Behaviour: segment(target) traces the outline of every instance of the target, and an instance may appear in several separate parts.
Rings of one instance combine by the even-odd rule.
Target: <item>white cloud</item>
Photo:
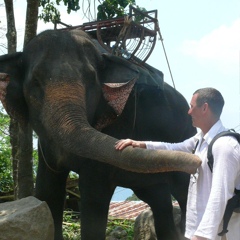
[[[226,70],[231,68],[232,65],[237,66],[239,61],[240,41],[240,18],[233,22],[230,26],[223,25],[213,31],[207,35],[203,36],[200,40],[187,40],[182,44],[181,49],[183,54],[191,56],[201,62],[212,63]]]

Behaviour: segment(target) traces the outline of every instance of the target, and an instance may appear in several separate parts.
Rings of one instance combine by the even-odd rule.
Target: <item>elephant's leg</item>
[[[39,160],[37,176],[36,183],[36,197],[42,201],[46,201],[51,211],[53,217],[55,230],[55,240],[59,240],[63,239],[62,234],[62,224],[63,212],[65,197],[66,180],[69,173],[65,171],[63,172],[56,173],[49,169],[46,165],[43,159],[41,154],[39,154]]]
[[[173,209],[170,191],[169,185],[166,183],[160,183],[162,184],[158,184],[150,186],[149,186],[143,189],[134,190],[134,191],[136,195],[150,206],[153,213],[155,228],[156,233],[158,240],[176,240],[178,239],[178,235],[175,226],[173,216]]]
[[[180,172],[173,172],[175,173],[170,173],[172,174],[172,178],[173,184],[171,184],[171,192],[174,197],[178,202],[181,210],[181,216],[180,229],[183,235],[185,231],[186,215],[186,208],[187,200],[188,190],[190,175],[186,173]]]
[[[100,176],[93,172],[88,173],[93,175],[89,177],[89,176],[85,178],[81,177],[79,185],[81,196],[81,240],[105,240],[106,227],[107,223],[108,213],[110,201],[114,190],[114,188],[110,188],[110,185],[104,180],[104,176]]]

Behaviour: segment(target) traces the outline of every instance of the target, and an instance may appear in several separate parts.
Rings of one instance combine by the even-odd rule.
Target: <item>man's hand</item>
[[[122,150],[128,146],[143,148],[146,148],[146,144],[144,142],[132,140],[133,139],[122,139],[124,140],[120,140],[116,142],[115,146],[116,150]]]
[[[194,236],[190,239],[193,240],[207,240],[209,239],[202,237],[198,236]]]

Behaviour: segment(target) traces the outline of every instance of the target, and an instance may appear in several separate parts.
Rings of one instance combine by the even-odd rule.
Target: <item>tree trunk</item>
[[[17,180],[18,176],[17,178],[18,169],[17,168],[18,164],[18,160],[16,157],[18,149],[18,125],[17,121],[10,117],[9,134],[10,132],[10,141],[12,148],[12,166],[13,172],[14,190],[14,199],[17,199],[17,191],[16,186],[18,186]]]
[[[14,190],[14,199],[20,199],[29,196],[33,195],[33,180],[32,157],[32,130],[29,125],[22,127],[16,120],[12,118],[10,124],[10,135],[12,148],[13,168]]]
[[[26,21],[25,26],[25,33],[24,42],[24,46],[34,37],[35,37],[37,32],[38,14],[39,0],[28,0],[27,3]]]
[[[9,131],[10,131],[10,135],[12,148],[13,168],[14,190],[15,199],[18,199],[33,195],[33,180],[32,157],[32,130],[30,125],[24,126],[20,126],[16,119],[11,119]],[[26,26],[24,44],[28,42],[30,39],[36,35],[37,28],[38,12],[38,8],[39,0],[28,0],[26,20]],[[8,53],[12,53],[16,52],[16,48],[17,36],[15,27],[15,23],[13,7],[13,0],[4,0],[5,2],[7,21],[7,25]]]
[[[18,170],[17,179],[17,183],[18,183],[15,187],[16,193],[15,195],[16,199],[20,199],[29,196],[33,195],[33,188],[34,184],[33,179],[33,174],[32,153],[33,149],[32,144],[32,129],[28,123],[28,125],[23,127],[19,124],[18,125],[18,150],[16,155],[16,159],[18,159],[18,164],[17,168]]]
[[[6,36],[8,41],[8,53],[12,53],[16,52],[17,32],[16,34],[15,22],[13,6],[13,0],[3,0],[5,1],[5,5],[7,21],[7,32]]]

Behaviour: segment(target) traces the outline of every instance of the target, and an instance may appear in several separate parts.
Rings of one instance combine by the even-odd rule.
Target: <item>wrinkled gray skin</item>
[[[9,114],[16,118],[23,125],[30,122],[39,139],[39,162],[36,187],[36,197],[47,202],[52,212],[55,224],[55,240],[62,239],[62,218],[65,194],[65,185],[68,174],[71,170],[79,173],[79,187],[81,195],[81,240],[104,240],[109,204],[116,185],[131,188],[139,198],[148,203],[153,211],[158,239],[171,240],[178,239],[173,221],[172,214],[171,194],[179,201],[183,214],[182,228],[184,222],[189,173],[193,173],[200,164],[200,160],[191,156],[193,155],[166,151],[155,151],[128,147],[122,151],[115,151],[114,144],[117,139],[126,138],[175,142],[181,141],[195,134],[195,130],[191,125],[191,121],[187,115],[188,105],[182,95],[165,83],[164,90],[136,83],[121,115],[117,116],[111,107],[107,103],[103,96],[101,87],[104,81],[113,82],[126,82],[139,76],[138,68],[129,63],[121,64],[111,62],[110,58],[101,54],[95,47],[91,39],[82,31],[68,31],[50,30],[42,33],[33,39],[25,48],[23,52],[0,57],[0,73],[6,73],[4,81],[11,80],[7,88],[6,103],[6,108]],[[102,115],[111,120],[107,125],[98,130],[94,129],[100,121],[106,123]],[[126,80],[123,73],[127,73]]]

